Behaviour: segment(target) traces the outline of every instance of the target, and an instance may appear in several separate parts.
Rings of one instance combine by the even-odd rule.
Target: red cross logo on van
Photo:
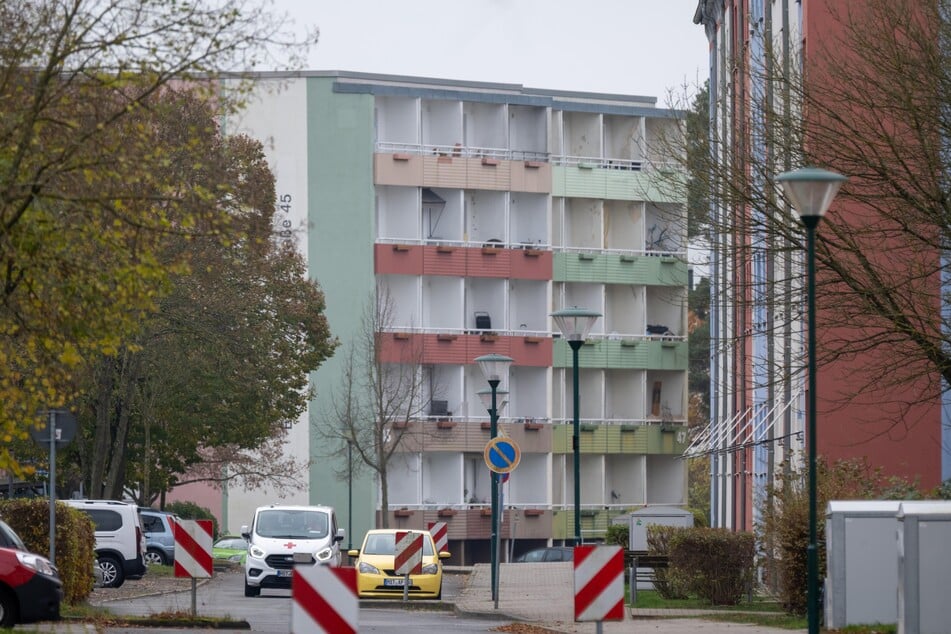
[[[283,546],[288,549],[291,549],[295,547],[297,545],[296,544],[292,542],[288,542],[283,545]]]

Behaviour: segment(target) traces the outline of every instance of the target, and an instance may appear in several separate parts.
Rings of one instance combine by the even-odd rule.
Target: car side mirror
[[[250,534],[248,525],[242,525],[240,533],[241,537],[250,542]]]
[[[438,556],[439,559],[447,559],[451,557],[451,553],[448,551],[439,551]]]
[[[360,551],[361,550],[356,549],[352,549],[348,551],[347,552],[348,556],[351,557],[359,557]]]
[[[334,541],[338,542],[342,542],[344,540],[345,536],[345,529],[337,529],[337,533],[334,538]]]

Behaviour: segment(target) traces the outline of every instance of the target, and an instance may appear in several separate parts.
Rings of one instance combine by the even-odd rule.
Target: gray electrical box
[[[827,506],[825,535],[827,559],[827,573],[824,590],[825,626],[830,629],[840,629],[851,625],[896,624],[898,619],[899,550],[898,537],[898,515],[901,505],[911,508],[930,502],[891,500],[846,500],[829,502]]]
[[[951,502],[946,500],[911,504],[902,503],[897,516],[898,528],[898,632],[904,634],[942,634],[948,632],[948,625],[951,621],[951,603],[948,599],[951,582],[951,551],[948,547],[951,542]]]
[[[897,515],[901,501],[851,500],[847,501],[830,501],[827,506],[826,525],[827,576],[825,582],[825,626],[830,629],[839,629],[849,625],[872,624],[893,624],[897,622],[897,591],[898,569],[897,536]]]
[[[694,523],[694,515],[689,511],[675,506],[648,506],[633,512],[629,516],[629,548],[633,551],[644,552],[648,551],[647,542],[647,526],[651,524],[682,527],[692,527]]]

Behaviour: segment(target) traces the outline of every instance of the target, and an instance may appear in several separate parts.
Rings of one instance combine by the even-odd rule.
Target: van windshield
[[[329,515],[323,511],[306,510],[269,509],[258,512],[255,531],[260,537],[298,539],[319,539],[327,537],[329,533]]]

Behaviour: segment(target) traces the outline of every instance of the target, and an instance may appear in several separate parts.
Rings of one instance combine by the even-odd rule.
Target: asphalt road
[[[290,631],[291,605],[289,590],[263,590],[260,597],[248,598],[244,596],[242,571],[219,573],[211,580],[197,587],[193,598],[192,591],[181,592],[107,602],[104,606],[117,615],[146,616],[152,614],[192,612],[193,604],[197,616],[224,616],[249,622],[252,631],[264,634],[285,634]],[[451,612],[452,602],[460,593],[466,581],[466,575],[448,574],[444,576],[443,591],[444,601],[411,601],[414,610],[404,610],[402,605],[393,605],[402,602],[365,600],[361,602],[360,617],[360,632],[396,633],[449,630],[466,633],[487,632],[500,622],[476,618],[459,618]],[[124,632],[141,632],[141,629],[107,628],[109,634]],[[152,627],[149,634],[160,634],[164,629]],[[178,628],[168,628],[166,632],[183,632]]]

